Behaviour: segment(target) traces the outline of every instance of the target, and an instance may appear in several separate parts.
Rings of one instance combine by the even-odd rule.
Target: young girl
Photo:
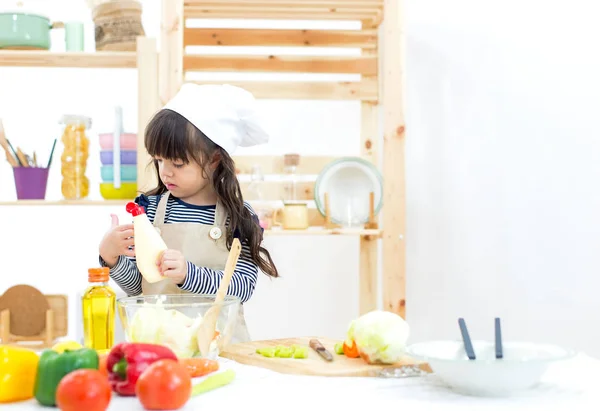
[[[132,224],[120,225],[114,214],[112,225],[99,245],[100,264],[110,267],[110,276],[128,295],[171,294],[186,293],[215,294],[218,289],[233,238],[240,238],[242,250],[227,293],[239,297],[243,303],[249,300],[254,290],[259,269],[269,276],[278,278],[278,273],[268,251],[261,246],[263,232],[250,205],[244,202],[231,155],[237,146],[249,146],[268,142],[268,136],[262,128],[254,110],[255,101],[252,95],[243,89],[231,86],[184,84],[174,98],[150,120],[145,132],[145,147],[152,158],[158,177],[158,186],[153,190],[136,198],[135,202],[144,207],[148,217],[159,231],[168,248],[161,255],[157,264],[165,279],[153,284],[146,282],[136,266]],[[249,339],[242,311],[235,338],[241,342]]]

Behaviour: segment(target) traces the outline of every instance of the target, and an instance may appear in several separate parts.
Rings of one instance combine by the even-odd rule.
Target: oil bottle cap
[[[126,211],[134,216],[139,216],[137,215],[145,214],[145,208],[133,202],[129,202],[126,206]]]
[[[92,268],[88,269],[88,281],[91,282],[107,282],[109,279],[109,268],[107,267],[100,267],[98,268]]]

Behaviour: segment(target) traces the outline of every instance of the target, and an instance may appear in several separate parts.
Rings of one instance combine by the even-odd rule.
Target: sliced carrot
[[[358,358],[359,354],[355,341],[352,341],[352,346],[348,346],[344,341],[343,348],[343,352],[346,357],[353,358]]]
[[[182,358],[178,361],[184,365],[190,374],[191,378],[199,377],[203,376],[218,370],[219,368],[219,364],[217,361],[204,358]]]

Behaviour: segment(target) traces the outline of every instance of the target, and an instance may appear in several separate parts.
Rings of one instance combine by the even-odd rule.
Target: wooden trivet
[[[46,313],[50,308],[49,302],[44,294],[34,287],[27,285],[17,285],[8,289],[0,298],[0,312],[6,310],[10,310],[10,333],[17,336],[25,336],[29,337],[38,335],[46,329]]]

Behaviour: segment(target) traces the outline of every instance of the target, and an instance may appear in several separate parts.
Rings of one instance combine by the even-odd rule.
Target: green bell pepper
[[[73,371],[80,369],[99,369],[99,357],[96,350],[88,348],[82,348],[75,350],[67,350],[61,353],[51,350],[46,350],[41,354],[37,371],[34,389],[34,395],[36,399],[41,405],[48,406],[56,406],[56,400],[55,398],[58,385],[64,376]]]

